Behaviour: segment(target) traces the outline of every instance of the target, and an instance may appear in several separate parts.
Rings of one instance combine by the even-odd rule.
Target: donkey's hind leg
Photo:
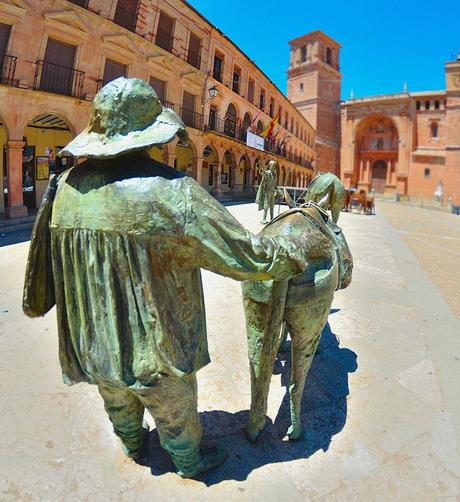
[[[325,299],[312,305],[302,305],[286,308],[285,317],[288,325],[291,338],[291,348],[292,356],[291,360],[290,397],[290,406],[291,424],[287,432],[287,434],[290,440],[300,439],[303,434],[303,428],[301,422],[301,403],[306,377],[310,367],[324,327],[327,321],[332,300],[332,296],[330,299]]]

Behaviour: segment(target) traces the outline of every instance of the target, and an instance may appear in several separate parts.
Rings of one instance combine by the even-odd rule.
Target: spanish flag
[[[275,126],[279,123],[279,114],[274,118],[273,118],[267,127],[261,132],[260,136],[270,138],[272,137]]]

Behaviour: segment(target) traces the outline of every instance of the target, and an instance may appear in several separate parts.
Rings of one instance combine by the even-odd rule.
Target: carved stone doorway
[[[372,169],[372,175],[371,186],[372,190],[378,193],[384,193],[386,183],[387,171],[387,163],[383,160],[378,160],[373,163]]]

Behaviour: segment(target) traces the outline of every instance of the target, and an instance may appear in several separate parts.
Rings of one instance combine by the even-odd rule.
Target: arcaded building
[[[411,197],[435,198],[444,203],[450,202],[460,206],[460,55],[458,60],[446,63],[446,89],[441,91],[407,92],[353,99],[344,102],[341,107],[341,177],[346,187],[352,186],[390,196],[397,193]]]
[[[120,76],[141,78],[151,83],[164,105],[176,111],[187,125],[191,146],[182,148],[176,142],[150,150],[153,157],[192,176],[204,187],[217,196],[244,191],[257,182],[257,164],[272,159],[277,160],[280,167],[279,184],[289,186],[306,186],[313,176],[315,128],[247,55],[189,4],[182,0],[72,0],[0,0],[0,140],[4,150],[0,158],[0,185],[3,195],[0,199],[0,213],[5,212],[7,217],[20,217],[39,205],[50,176],[75,164],[76,159],[56,157],[56,153],[87,124],[94,94],[107,82]],[[261,140],[262,133],[274,122],[270,139]]]

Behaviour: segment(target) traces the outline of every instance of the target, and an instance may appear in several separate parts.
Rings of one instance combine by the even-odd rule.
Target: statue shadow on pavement
[[[341,431],[346,423],[347,409],[346,397],[349,393],[348,374],[357,370],[357,356],[353,351],[339,346],[339,341],[328,323],[322,333],[321,339],[306,381],[302,402],[302,422],[305,430],[304,437],[300,440],[291,442],[282,440],[289,425],[289,397],[288,392],[290,373],[290,351],[278,354],[273,373],[281,374],[281,383],[287,390],[274,422],[267,418],[266,428],[255,443],[250,443],[245,436],[245,428],[248,418],[248,410],[232,413],[220,411],[204,412],[200,414],[204,432],[203,439],[203,447],[218,445],[226,448],[230,456],[225,464],[200,476],[196,481],[211,486],[226,480],[244,481],[252,471],[264,465],[308,458],[318,450],[327,451],[333,436]],[[161,449],[156,429],[150,433],[147,455],[141,463],[149,467],[154,476],[175,471],[169,456]],[[330,310],[332,314],[339,310]]]

